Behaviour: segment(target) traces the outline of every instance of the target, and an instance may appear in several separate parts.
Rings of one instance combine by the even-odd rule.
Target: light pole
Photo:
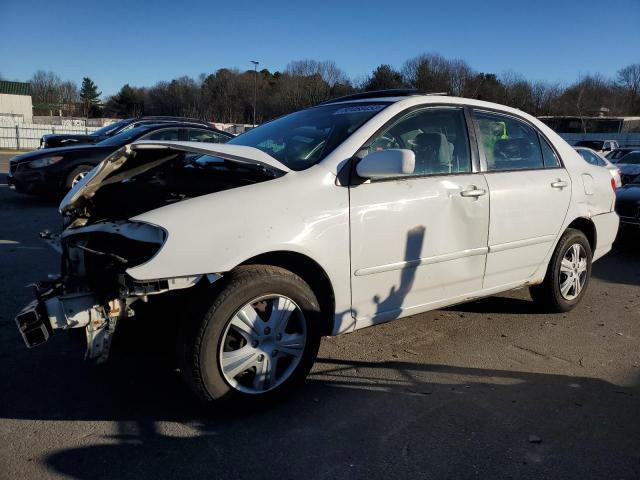
[[[251,60],[250,62],[254,64],[254,93],[253,114],[253,126],[255,129],[256,123],[256,114],[257,92],[257,67],[259,63],[259,61]]]

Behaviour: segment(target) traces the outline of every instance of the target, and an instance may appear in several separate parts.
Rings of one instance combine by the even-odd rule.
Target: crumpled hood
[[[234,162],[257,165],[284,173],[290,172],[289,168],[261,150],[249,146],[221,144],[211,144],[199,142],[142,141],[127,145],[115,151],[92,170],[71,190],[67,194],[61,202],[59,209],[62,214],[70,214],[83,202],[90,200],[101,187],[123,181],[157,167],[174,158],[176,154],[181,152],[210,155]],[[150,160],[117,173],[133,155],[136,151],[152,151],[161,155],[150,156]],[[166,151],[166,155],[161,154]]]

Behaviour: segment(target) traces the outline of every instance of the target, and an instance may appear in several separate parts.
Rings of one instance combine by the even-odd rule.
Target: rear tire
[[[566,312],[574,308],[583,298],[587,289],[591,275],[592,259],[592,251],[587,238],[582,231],[570,228],[565,231],[557,245],[549,264],[543,284],[530,286],[530,294],[535,303],[547,312]]]
[[[184,380],[196,396],[204,403],[237,407],[258,407],[280,397],[302,383],[315,361],[320,343],[321,319],[319,304],[312,290],[300,277],[282,268],[262,265],[237,267],[217,283],[199,292],[188,313],[178,339],[178,359]]]

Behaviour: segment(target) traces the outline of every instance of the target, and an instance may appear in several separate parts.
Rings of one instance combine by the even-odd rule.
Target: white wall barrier
[[[31,124],[22,123],[20,124],[0,123],[0,149],[32,150],[38,148],[40,144],[40,139],[43,135],[48,134],[68,133],[71,134],[89,134],[99,129],[99,127],[90,127],[67,125],[53,125]]]

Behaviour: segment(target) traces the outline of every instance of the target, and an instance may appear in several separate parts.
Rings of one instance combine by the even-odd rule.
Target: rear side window
[[[415,153],[415,163],[414,176],[465,173],[471,171],[470,153],[465,120],[463,110],[454,108],[430,108],[410,113],[396,122],[373,140],[368,149],[369,153],[389,149],[409,149]]]
[[[545,169],[546,168],[556,168],[560,166],[559,160],[555,152],[551,147],[546,140],[539,135],[540,144],[542,149],[543,159]]]
[[[544,168],[544,163],[542,151],[538,134],[534,129],[523,122],[510,117],[484,112],[475,112],[474,115],[480,131],[480,142],[484,150],[488,171],[501,171],[527,169],[539,169]]]

